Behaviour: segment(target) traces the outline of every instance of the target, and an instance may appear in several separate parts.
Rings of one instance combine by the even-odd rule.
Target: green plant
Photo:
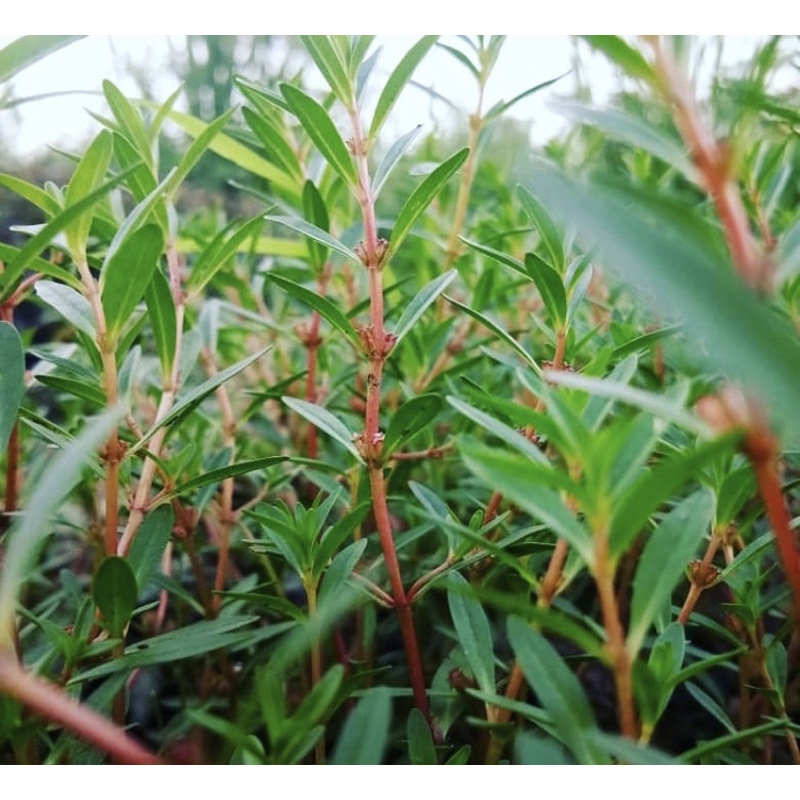
[[[415,763],[797,763],[800,558],[795,540],[797,304],[796,113],[770,86],[790,44],[771,38],[736,79],[717,75],[708,99],[698,100],[686,75],[696,49],[686,40],[583,37],[634,82],[609,108],[561,101],[573,131],[530,159],[527,149],[499,159],[493,138],[517,133],[502,115],[551,80],[484,111],[484,98],[504,37],[421,38],[379,85],[374,36],[300,37],[308,68],[276,89],[236,78],[246,105],[207,122],[174,109],[177,93],[160,105],[128,98],[109,81],[102,85],[109,111],[64,188],[1,174],[0,184],[32,203],[42,218],[23,245],[0,248],[0,439],[5,492],[0,569],[0,752],[5,762]],[[396,100],[433,47],[443,48],[473,76],[478,100],[465,128],[466,147],[410,131],[389,144],[381,135]],[[208,152],[238,169],[235,187],[253,216],[228,220],[219,209],[185,209],[181,192],[189,175],[201,183]],[[13,323],[21,303],[34,303],[59,322],[63,337],[41,340]],[[190,136],[172,169],[163,168],[161,143],[167,121]],[[308,72],[321,74],[327,93],[309,91]]]

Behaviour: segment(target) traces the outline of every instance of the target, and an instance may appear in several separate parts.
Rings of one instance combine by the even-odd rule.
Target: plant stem
[[[38,715],[64,726],[80,737],[107,753],[118,763],[131,764],[160,764],[160,760],[132,739],[122,730],[87,706],[79,703],[59,688],[30,674],[7,653],[0,653],[0,692],[10,696]]]

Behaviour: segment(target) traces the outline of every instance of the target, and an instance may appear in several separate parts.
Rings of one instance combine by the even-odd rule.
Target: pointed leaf
[[[166,379],[171,374],[176,351],[177,339],[177,318],[174,300],[167,279],[159,269],[155,269],[145,291],[144,295],[157,352],[161,366],[162,376]]]
[[[458,640],[473,676],[480,689],[485,692],[495,692],[496,688],[492,634],[488,619],[481,603],[475,596],[468,582],[457,572],[452,572],[448,577],[448,602]]]
[[[518,186],[518,194],[522,202],[523,207],[533,221],[540,235],[543,246],[549,257],[550,262],[559,274],[563,274],[566,265],[563,239],[556,226],[545,207],[532,191],[523,186]]]
[[[351,108],[354,97],[354,88],[351,83],[347,68],[337,49],[333,45],[329,36],[317,35],[305,35],[300,38],[329,86],[339,101],[347,108]]]
[[[266,215],[265,220],[286,226],[299,233],[314,240],[338,253],[348,260],[360,265],[361,261],[354,251],[344,245],[328,233],[305,220],[291,217]]]
[[[270,467],[287,461],[288,456],[269,456],[262,458],[239,462],[214,469],[197,476],[177,486],[170,492],[168,496],[180,496],[201,487],[222,482],[227,478],[264,470]]]
[[[56,216],[62,209],[58,202],[47,192],[28,182],[20,178],[4,173],[0,173],[0,186],[4,187],[19,196],[27,200],[51,217]]]
[[[139,592],[143,592],[151,578],[160,567],[165,549],[171,537],[175,516],[171,505],[165,504],[158,506],[147,514],[130,548],[127,558],[129,564],[134,573]]]
[[[469,153],[469,149],[465,148],[452,156],[431,172],[414,190],[400,210],[392,230],[384,263],[388,263],[393,255],[398,249],[424,211],[425,211],[444,185],[463,164]]]
[[[443,405],[441,397],[434,394],[423,394],[410,399],[399,408],[392,416],[386,429],[382,452],[384,457],[389,455],[406,441],[423,429],[439,412]]]
[[[24,69],[52,53],[72,43],[86,37],[73,35],[31,35],[19,37],[0,49],[0,83],[7,81]]]
[[[34,290],[38,297],[53,308],[77,329],[85,333],[94,341],[96,334],[95,320],[90,304],[83,295],[68,286],[46,280],[41,280],[36,283]]]
[[[542,259],[534,253],[527,253],[525,257],[525,264],[529,274],[535,283],[544,304],[551,317],[554,327],[561,329],[565,325],[567,314],[567,301],[565,288],[560,274]]]
[[[314,309],[337,330],[344,335],[356,349],[360,350],[362,346],[360,338],[350,322],[334,303],[325,297],[302,286],[289,279],[271,272],[266,277],[276,283],[294,297]]]
[[[287,406],[311,422],[318,428],[343,445],[359,462],[364,463],[354,444],[355,434],[351,431],[335,416],[319,405],[295,398],[285,396],[281,399]]]
[[[436,43],[439,36],[424,36],[416,42],[404,56],[386,81],[377,102],[368,136],[373,143],[376,139],[383,125],[401,93],[419,64],[425,56]]]
[[[635,574],[631,604],[631,617],[627,642],[627,646],[633,658],[638,652],[650,626],[659,612],[668,604],[675,585],[683,574],[703,537],[708,531],[714,509],[714,500],[709,491],[702,491],[690,496],[668,513],[647,540]]]
[[[146,130],[141,116],[134,106],[116,86],[110,80],[103,80],[103,92],[111,110],[118,123],[122,133],[134,147],[139,158],[152,168],[154,159],[150,139]]]
[[[308,95],[290,84],[282,83],[280,89],[293,113],[297,116],[306,132],[325,159],[342,178],[348,186],[354,187],[358,181],[353,159],[336,127],[324,107]]]
[[[164,239],[160,226],[153,224],[148,224],[132,233],[104,264],[101,274],[101,299],[106,318],[107,334],[111,340],[115,339],[144,295],[158,266],[160,257],[164,248]]]
[[[453,269],[439,276],[424,287],[418,293],[406,306],[393,332],[396,337],[395,347],[412,328],[425,311],[457,276],[457,271]]]
[[[391,698],[387,687],[377,687],[361,698],[354,710],[350,712],[341,730],[333,752],[331,763],[337,765],[377,765],[382,763],[388,740],[391,717]]]
[[[319,190],[311,180],[306,180],[303,189],[302,198],[304,215],[306,220],[320,229],[329,232],[330,225],[328,212],[323,198]],[[308,243],[312,267],[318,272],[324,268],[329,253],[328,249],[312,239]]]
[[[394,168],[411,145],[415,141],[422,129],[422,125],[417,125],[415,128],[402,136],[391,145],[376,168],[372,180],[372,190],[374,199],[377,199],[387,179]]]
[[[24,383],[25,361],[22,341],[16,329],[8,322],[0,321],[0,388],[0,452],[5,452],[8,441],[17,419],[17,414],[24,392]]]
[[[325,607],[338,593],[342,592],[354,568],[363,555],[367,543],[367,539],[361,539],[350,544],[335,556],[323,575],[318,598],[319,607]]]
[[[551,86],[570,73],[566,72],[556,77],[540,83],[518,94],[509,101],[501,101],[491,108],[485,115],[485,121],[488,123],[498,118],[504,114],[520,101],[537,93],[542,90]]]
[[[524,277],[528,280],[532,280],[531,276],[525,264],[517,259],[509,255],[495,249],[460,236],[459,239],[469,247],[508,267]]]

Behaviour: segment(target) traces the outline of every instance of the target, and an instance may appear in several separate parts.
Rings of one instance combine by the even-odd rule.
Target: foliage
[[[576,99],[559,105],[575,127],[536,154],[503,115],[523,96],[550,89],[557,78],[486,110],[482,99],[504,37],[421,38],[380,84],[373,36],[301,37],[308,68],[278,85],[237,77],[214,87],[215,118],[129,98],[106,81],[107,114],[64,185],[2,174],[0,184],[35,208],[39,222],[0,250],[0,462],[4,483],[0,569],[0,753],[5,763],[187,762],[200,763],[784,763],[800,761],[800,557],[793,528],[797,496],[798,239],[795,98],[776,93],[770,80],[785,64],[790,43],[771,38],[737,76],[716,75],[709,96],[699,101],[685,72],[695,46],[681,39],[585,37],[625,75],[628,88],[606,109]],[[463,143],[410,132],[389,143],[379,136],[397,98],[433,47],[444,48],[474,81],[477,101]],[[238,175],[229,190],[247,198],[253,215],[228,219],[218,209],[187,213],[177,204],[188,179],[201,184],[208,153]],[[29,41],[0,53],[7,77],[53,47]],[[181,126],[192,141],[163,164],[166,120]],[[17,324],[31,304],[57,323],[57,335]],[[486,142],[506,131],[521,146],[496,158]],[[247,102],[241,115],[228,108],[232,80]],[[230,55],[236,41],[214,42]]]

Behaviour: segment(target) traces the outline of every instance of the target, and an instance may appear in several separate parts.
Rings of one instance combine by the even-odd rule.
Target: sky
[[[184,36],[154,35],[150,36],[92,35],[57,52],[20,73],[13,81],[14,97],[21,98],[52,92],[81,92],[33,102],[0,111],[0,135],[22,161],[38,156],[49,146],[74,148],[100,127],[86,109],[103,114],[107,113],[100,89],[103,78],[110,78],[126,93],[136,97],[139,89],[124,68],[127,61],[146,65],[151,73],[162,76],[156,83],[156,94],[165,100],[177,86],[177,80],[166,68],[170,47],[181,47]],[[560,35],[540,36],[512,35],[507,38],[487,88],[486,109],[499,100],[507,100],[530,87],[568,72],[573,67],[574,38]],[[420,83],[430,86],[463,109],[465,117],[474,110],[477,97],[475,85],[467,70],[444,50],[436,48],[425,59],[413,77]],[[531,123],[533,140],[543,142],[565,128],[561,118],[548,108],[548,100],[558,94],[569,94],[575,87],[574,75],[567,75],[555,86],[519,103],[512,114]],[[390,134],[399,135],[419,124],[441,124],[449,117],[444,105],[431,102],[428,94],[409,86],[400,98],[387,127]],[[604,58],[593,56],[585,62],[584,77],[588,77],[596,101],[602,102],[618,84],[616,75]],[[418,36],[382,35],[375,41],[383,48],[378,66],[379,74],[387,75]],[[732,61],[747,56],[759,36],[737,36],[726,39],[725,50]],[[442,36],[441,42],[459,46],[456,36]],[[16,37],[0,36],[0,49]]]

